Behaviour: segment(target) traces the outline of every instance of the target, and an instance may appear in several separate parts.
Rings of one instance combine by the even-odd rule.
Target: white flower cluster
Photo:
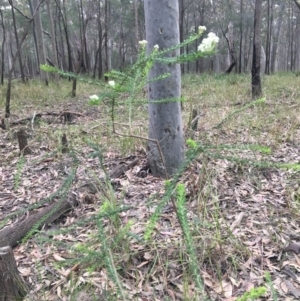
[[[207,28],[204,26],[199,26],[198,29],[199,36],[200,35],[205,31],[206,31]]]
[[[95,95],[93,95],[89,96],[89,99],[92,100],[99,100],[100,99],[99,96]]]
[[[147,41],[145,40],[141,40],[143,41],[139,41],[139,45],[142,47],[145,47],[147,45]]]
[[[108,85],[112,87],[115,87],[115,81],[113,80],[109,81],[108,80]]]
[[[202,42],[198,47],[198,51],[201,52],[210,52],[214,50],[217,45],[219,41],[219,37],[217,37],[215,33],[211,32],[210,32],[207,37],[208,38],[204,38]]]
[[[154,45],[153,49],[154,47],[154,50],[158,51],[156,50],[159,50],[159,45],[155,44],[157,45]]]

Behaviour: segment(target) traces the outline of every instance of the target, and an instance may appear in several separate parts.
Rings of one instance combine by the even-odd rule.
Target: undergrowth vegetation
[[[263,77],[264,101],[251,102],[249,75],[186,75],[183,79],[183,117],[188,149],[184,166],[172,179],[165,181],[153,178],[148,172],[144,178],[136,176],[142,167],[136,167],[117,180],[110,179],[109,172],[120,160],[134,156],[144,160],[147,150],[145,141],[132,136],[147,137],[147,96],[140,91],[130,126],[127,118],[130,108],[125,104],[126,94],[120,96],[114,118],[119,135],[113,134],[109,104],[89,105],[89,96],[101,92],[100,86],[83,82],[77,84],[77,97],[70,98],[71,82],[63,78],[59,85],[51,82],[49,88],[38,82],[29,82],[25,85],[15,81],[12,88],[12,120],[30,117],[34,111],[45,114],[38,124],[24,123],[30,133],[29,143],[35,154],[19,159],[15,136],[16,125],[2,133],[0,165],[2,173],[12,174],[12,194],[23,204],[6,213],[23,212],[20,207],[34,209],[52,199],[65,197],[73,184],[77,188],[84,182],[94,183],[96,190],[92,196],[78,192],[79,208],[68,216],[36,233],[36,227],[15,251],[20,259],[20,271],[31,287],[30,300],[216,300],[221,297],[225,300],[250,300],[283,300],[286,292],[280,284],[278,269],[293,263],[291,259],[282,251],[298,232],[297,223],[299,215],[300,186],[298,182],[300,130],[299,110],[300,102],[300,78],[291,73],[282,73]],[[45,113],[62,111],[64,109],[80,113],[71,124],[60,122],[57,117]],[[197,130],[193,131],[189,128],[192,112],[195,108],[199,116]],[[68,138],[70,153],[62,153],[60,140],[64,132]],[[0,87],[0,102],[5,99],[5,87]],[[37,177],[45,177],[36,186]],[[15,215],[9,215],[8,220],[15,220]],[[3,116],[4,101],[0,105]]]

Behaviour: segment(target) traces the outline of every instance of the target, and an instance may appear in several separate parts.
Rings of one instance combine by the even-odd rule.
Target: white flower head
[[[157,44],[155,45],[154,45],[153,49],[154,47],[154,50],[158,51],[159,49],[159,45]]]
[[[205,31],[208,29],[204,26],[200,26],[199,25],[198,30],[199,35],[200,35]]]
[[[93,100],[99,100],[99,96],[97,95],[92,95],[88,97],[90,98],[88,99]]]
[[[108,80],[108,85],[112,87],[115,87],[115,81],[113,80],[109,81]]]
[[[143,41],[139,41],[139,45],[144,48],[147,44],[147,41],[145,40],[141,40]]]
[[[202,42],[198,47],[198,51],[201,52],[210,52],[214,51],[219,41],[219,37],[217,37],[215,33],[211,32],[210,32],[207,37],[208,38],[204,38]]]

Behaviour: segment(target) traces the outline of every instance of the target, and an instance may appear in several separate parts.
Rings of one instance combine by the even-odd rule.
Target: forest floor
[[[40,208],[65,197],[66,193],[57,193],[65,187],[76,194],[79,205],[63,217],[35,233],[14,248],[14,255],[21,275],[31,291],[25,300],[79,300],[83,301],[102,300],[201,300],[193,271],[193,263],[172,201],[163,204],[166,182],[152,176],[147,165],[145,140],[112,134],[109,106],[102,104],[94,107],[88,104],[89,96],[100,93],[97,86],[79,83],[76,98],[70,98],[71,82],[63,81],[58,87],[53,82],[48,88],[35,81],[24,85],[15,81],[12,88],[12,121],[30,118],[12,125],[8,130],[0,129],[0,224],[8,226],[19,222]],[[254,288],[265,286],[266,292],[259,300],[296,300],[300,298],[300,183],[299,179],[300,149],[300,78],[291,73],[263,77],[264,103],[250,104],[250,75],[216,77],[209,75],[194,75],[184,77],[182,93],[185,100],[183,113],[185,134],[209,150],[200,154],[186,169],[179,179],[186,189],[186,211],[199,271],[210,300],[233,300]],[[147,136],[147,109],[145,103],[140,103],[133,109],[124,101],[116,107],[116,129],[123,135]],[[31,154],[20,158],[16,134],[20,127],[26,128]],[[162,211],[148,240],[143,237],[155,210],[162,203]],[[117,166],[135,161],[134,166],[111,180],[107,175]],[[196,131],[192,132],[188,127],[193,109],[197,109],[200,117]],[[64,121],[60,114],[63,110],[78,113],[70,123]],[[70,151],[62,154],[61,138],[64,133],[67,137]],[[30,122],[34,112],[43,114],[39,124]],[[95,183],[96,191],[79,189],[91,182]],[[0,100],[4,99],[5,87],[0,87]],[[0,102],[0,114],[4,114],[4,103]],[[129,119],[130,112],[135,114]]]

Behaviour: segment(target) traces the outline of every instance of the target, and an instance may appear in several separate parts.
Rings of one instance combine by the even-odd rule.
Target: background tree
[[[149,84],[148,94],[149,102],[149,138],[158,141],[160,148],[159,150],[155,142],[149,142],[149,148],[148,157],[152,173],[156,176],[160,176],[165,177],[173,174],[183,161],[184,157],[184,141],[182,123],[181,109],[179,100],[181,93],[181,76],[179,64],[171,64],[155,63],[149,74],[149,79],[168,73],[171,75],[165,79],[156,81]],[[146,0],[144,4],[146,24],[146,37],[148,44],[148,52],[152,51],[154,46],[158,45],[161,50],[163,50],[173,46],[179,44],[179,10],[178,1],[158,0]],[[173,57],[179,55],[179,49],[168,54]]]
[[[252,98],[257,98],[261,96],[262,95],[261,80],[260,72],[261,58],[261,25],[262,13],[261,15],[262,7],[262,0],[256,0],[255,4],[254,23],[254,27],[253,48],[252,71]]]
[[[50,30],[51,34],[50,39],[51,39],[52,55],[52,65],[58,68],[59,67],[58,62],[57,50],[56,45],[55,38],[56,40],[55,28],[54,24],[53,19],[51,0],[47,0],[46,5],[47,3],[47,13],[49,21]],[[54,75],[56,80],[57,82],[59,79],[59,75],[57,74]]]
[[[34,17],[34,27],[36,36],[37,44],[37,50],[36,48],[39,65],[40,64],[46,64],[45,48],[44,44],[43,33],[43,28],[39,4],[39,0],[32,0],[33,2],[33,6],[36,11],[36,13]],[[39,70],[41,80],[45,82],[47,86],[48,84],[48,75],[45,71]],[[39,8],[36,10],[37,6]]]
[[[2,9],[0,8],[1,21],[2,31],[3,36],[1,48],[1,83],[3,86],[4,82],[4,76],[5,66],[4,62],[5,54],[5,48],[6,36],[6,32],[4,23],[4,19]]]

